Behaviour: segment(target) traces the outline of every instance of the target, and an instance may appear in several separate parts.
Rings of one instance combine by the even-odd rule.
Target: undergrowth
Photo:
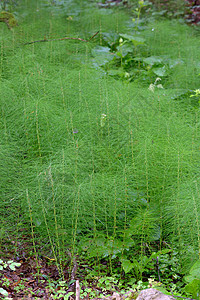
[[[70,254],[73,268],[73,259],[77,254],[83,262],[86,258],[104,274],[113,275],[117,269],[126,282],[132,277],[137,281],[154,277],[159,281],[160,277],[156,268],[156,258],[161,264],[169,256],[175,266],[180,263],[178,276],[183,276],[199,258],[200,248],[199,207],[199,106],[198,99],[190,97],[192,90],[199,88],[199,40],[192,28],[172,20],[151,21],[142,28],[132,27],[133,23],[123,10],[100,9],[84,1],[70,1],[53,4],[49,1],[21,1],[17,11],[19,26],[9,31],[5,24],[1,24],[0,68],[1,108],[0,194],[1,198],[0,208],[2,216],[0,234],[1,241],[9,239],[13,230],[20,239],[20,230],[25,228],[32,236],[34,255],[48,253],[55,261],[61,277],[63,276],[63,263]],[[26,43],[46,37],[52,39],[67,36],[88,39],[99,30],[98,35],[88,43],[72,40],[43,42],[24,45]],[[125,43],[130,50],[120,57],[120,44]],[[124,75],[108,71],[113,68]],[[103,261],[107,267],[101,271]],[[168,67],[166,72],[157,71]],[[176,271],[170,271],[169,277]]]

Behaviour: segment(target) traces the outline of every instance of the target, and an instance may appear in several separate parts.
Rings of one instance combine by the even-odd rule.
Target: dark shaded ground
[[[183,6],[179,8],[179,4],[178,6],[175,1],[165,0],[160,0],[159,2],[156,0],[149,0],[156,6],[154,7],[159,7],[159,9],[166,10],[166,14],[167,16],[170,11],[171,13],[171,17],[180,15],[179,16],[183,17],[188,24],[199,25],[200,23],[200,0],[182,0],[183,2]]]
[[[10,238],[0,245],[0,259],[7,263],[10,260],[22,264],[14,270],[12,270],[8,266],[1,271],[0,272],[0,299],[5,299],[1,293],[1,288],[8,293],[7,299],[20,300],[25,299],[29,300],[34,299],[40,299],[47,300],[58,299],[62,300],[67,299],[71,300],[78,299],[88,300],[89,299],[101,299],[96,297],[93,295],[103,296],[105,300],[117,300],[129,298],[133,293],[135,299],[135,292],[131,290],[124,294],[121,294],[118,286],[113,286],[111,290],[106,290],[98,287],[98,280],[86,281],[85,282],[86,270],[93,270],[87,263],[87,261],[80,263],[78,257],[75,257],[72,262],[69,250],[66,254],[66,260],[62,267],[62,275],[60,274],[55,262],[50,253],[49,256],[41,254],[41,250],[38,243],[35,245],[38,250],[39,248],[40,256],[34,255],[33,245],[31,241],[31,236],[28,234],[26,228],[21,233],[20,237],[16,238],[17,237]],[[82,285],[82,294],[76,292],[77,283],[76,280],[81,283],[84,282],[89,285],[87,286]],[[63,274],[64,280],[62,277]]]
[[[193,24],[198,25],[200,24],[200,0],[186,0],[187,4],[187,10],[186,17],[189,23]]]
[[[56,279],[58,273],[55,266],[48,266],[45,260],[39,260],[38,263],[40,270],[41,274],[37,277],[37,264],[35,258],[27,258],[29,259],[20,260],[21,266],[14,271],[7,269],[2,271],[0,286],[1,287],[8,292],[8,296],[14,299],[36,299],[40,298],[45,299],[54,299],[51,297],[52,293],[49,287],[48,281],[43,278],[42,280],[42,275],[49,277],[54,280]]]
[[[163,11],[163,15],[165,15],[168,17],[175,17],[180,16],[185,19],[185,20],[188,24],[199,25],[200,23],[200,0],[183,0],[183,4],[180,8],[177,4],[176,1],[164,0],[156,1],[158,0],[149,0],[158,9]],[[99,7],[109,8],[120,5],[126,7],[128,7],[129,1],[123,0],[103,0],[105,1],[100,1],[98,4]]]
[[[0,258],[5,262],[12,260],[15,262],[22,264],[13,271],[8,266],[1,271],[0,272],[0,288],[2,288],[8,292],[8,297],[14,300],[27,299],[56,299],[52,297],[63,287],[59,284],[59,280],[62,280],[55,263],[55,260],[50,257],[41,255],[36,258],[37,253],[34,256],[33,245],[31,242],[31,237],[27,233],[25,228],[21,233],[20,238],[11,238],[3,242],[0,249]],[[66,294],[70,291],[74,291],[74,281],[70,286],[68,283],[68,279],[72,276],[68,276],[71,264],[69,254],[63,267],[63,275],[66,281],[64,282]],[[35,246],[39,249],[39,245]],[[1,292],[0,295],[0,300],[1,299]],[[58,299],[63,299],[62,297]]]
[[[17,259],[22,264],[15,271],[11,271],[8,267],[1,272],[0,279],[0,288],[2,288],[8,292],[8,299],[19,300],[25,299],[29,300],[34,299],[42,299],[47,300],[58,299],[62,300],[67,299],[72,300],[76,299],[80,299],[80,293],[77,296],[76,291],[76,280],[70,280],[62,281],[64,284],[64,288],[59,282],[60,277],[57,269],[55,265],[51,261],[48,257],[44,257],[38,260],[33,257],[29,257],[27,258]],[[136,292],[131,290],[124,294],[120,294],[116,286],[116,292],[110,291],[103,292],[97,286],[96,288],[95,281],[92,285],[92,289],[90,284],[90,289],[94,291],[99,292],[98,294],[103,296],[104,300],[117,300],[134,298],[137,294]],[[93,294],[89,293],[84,293],[81,299],[86,300],[90,299],[97,300],[103,298],[94,298]],[[63,271],[67,273],[69,269],[67,265]],[[0,300],[1,298],[1,294],[0,292]]]
[[[62,275],[61,275],[51,254],[43,255],[34,255],[33,245],[31,242],[31,236],[26,233],[26,228],[24,231],[16,241],[15,238],[4,241],[1,246],[0,251],[0,259],[7,263],[10,260],[22,264],[14,270],[11,270],[9,266],[0,271],[0,288],[4,289],[8,294],[8,298],[15,300],[28,299],[45,299],[43,300],[59,299],[63,300],[65,296],[72,300],[75,298],[76,280],[83,282],[86,273],[84,268],[91,269],[85,261],[83,266],[78,261],[78,256],[72,262],[70,252],[66,253],[66,260],[62,267]],[[106,291],[102,292],[102,290],[96,286],[96,281],[92,282],[87,282],[92,293],[84,293],[83,299],[89,299],[94,298],[94,293],[104,295],[111,295],[114,291]],[[82,292],[88,288],[87,286],[82,286]],[[40,249],[40,253],[42,252],[38,243],[35,248]],[[4,299],[2,294],[0,289],[0,299]],[[116,291],[119,291],[116,286]],[[80,292],[78,298],[80,298]]]
[[[11,259],[16,262],[21,263],[21,267],[17,267],[15,271],[11,271],[9,267],[5,268],[1,271],[0,280],[0,287],[8,292],[8,296],[15,300],[16,299],[52,299],[53,291],[57,292],[61,288],[55,285],[59,278],[59,274],[57,268],[54,263],[51,259],[47,257],[43,257],[36,259],[34,255],[30,256],[30,250],[29,246],[33,247],[29,243],[24,241],[23,243],[18,244],[19,248],[17,249],[18,255],[14,257],[14,253],[5,258],[1,256],[2,260],[6,261]],[[65,273],[69,272],[68,271],[68,267],[66,265]],[[53,283],[51,288],[50,283]]]

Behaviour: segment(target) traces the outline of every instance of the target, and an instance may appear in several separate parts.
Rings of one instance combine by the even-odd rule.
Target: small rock
[[[113,296],[113,300],[115,299],[116,300],[120,300],[120,295],[118,293],[114,292],[112,298]]]
[[[150,289],[142,290],[138,296],[136,300],[175,300],[172,296],[166,295],[159,291],[155,289],[151,288]]]

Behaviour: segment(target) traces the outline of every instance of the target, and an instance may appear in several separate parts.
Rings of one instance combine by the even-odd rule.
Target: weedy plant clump
[[[9,251],[16,257],[25,255],[20,251],[29,239],[30,257],[34,257],[36,274],[42,280],[40,269],[41,259],[46,256],[54,263],[56,277],[67,281],[67,287],[61,283],[58,288],[62,297],[71,295],[70,285],[77,279],[82,281],[81,292],[83,296],[106,294],[110,291],[131,289],[135,291],[152,286],[180,295],[197,297],[199,289],[198,266],[200,245],[199,240],[199,122],[199,40],[194,29],[175,20],[156,19],[156,15],[146,22],[145,15],[149,8],[149,3],[142,1],[136,3],[131,16],[124,10],[115,7],[107,9],[86,1],[22,1],[16,12],[22,16],[18,26],[11,31],[1,23],[0,67],[1,109],[0,131],[1,135],[0,193],[1,199],[0,208],[2,212],[0,236],[2,254]]]

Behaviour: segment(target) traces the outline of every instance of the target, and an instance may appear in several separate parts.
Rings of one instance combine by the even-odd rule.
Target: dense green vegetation
[[[61,278],[70,279],[74,261],[78,261],[79,268],[76,273],[76,278],[84,278],[84,287],[94,281],[100,290],[112,290],[113,286],[123,289],[146,288],[150,284],[159,288],[159,280],[163,285],[160,289],[180,295],[199,299],[200,281],[199,273],[200,237],[199,171],[200,151],[200,137],[199,96],[200,74],[199,32],[177,19],[165,19],[147,2],[135,1],[130,9],[124,6],[105,8],[91,1],[20,1],[18,7],[14,8],[19,25],[10,30],[4,23],[0,23],[0,130],[1,134],[0,155],[0,242],[2,259],[8,259],[10,252],[14,260],[18,256],[25,237],[30,240],[29,250],[38,262],[40,256],[47,256],[53,259]],[[84,291],[93,298],[97,295],[92,289]],[[84,40],[58,40],[64,37],[80,38]]]

